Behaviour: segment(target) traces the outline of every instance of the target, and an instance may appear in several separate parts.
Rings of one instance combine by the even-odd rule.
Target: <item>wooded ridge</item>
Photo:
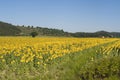
[[[48,27],[44,28],[46,27],[41,27],[27,26],[12,25],[12,24],[0,21],[0,36],[30,36],[30,33],[33,32],[33,31],[38,33],[38,36],[58,36],[73,37],[120,37],[120,32],[109,32],[105,31],[101,30],[103,31],[91,32],[77,32],[73,33],[69,32],[65,32],[65,31],[61,29],[60,31],[60,29],[46,28]]]

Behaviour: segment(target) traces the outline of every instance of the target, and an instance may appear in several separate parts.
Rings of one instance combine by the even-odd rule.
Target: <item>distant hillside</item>
[[[69,36],[68,32],[64,32],[63,30],[55,29],[45,28],[41,27],[27,26],[16,26],[8,23],[2,22],[0,22],[0,36],[29,36],[31,32],[35,31],[36,32],[40,35],[37,36]]]
[[[95,32],[89,33],[91,32],[87,33],[89,32],[78,32],[71,34],[72,36],[77,37],[114,37],[119,38],[120,36],[120,32],[112,32],[102,31],[99,31]]]
[[[3,22],[0,21],[0,35],[3,36],[13,36],[17,35],[22,31],[19,29],[15,26],[14,26],[11,24]]]
[[[33,33],[33,31],[38,33],[38,36],[69,36],[68,33],[63,31],[64,30],[54,29],[46,28],[40,27],[26,26],[17,26],[17,28],[21,30],[21,33],[18,35],[29,36],[32,31]]]
[[[2,22],[0,20],[0,36],[30,36],[30,33],[33,32],[33,31],[38,33],[38,36],[60,36],[75,37],[103,37],[101,36],[108,37],[120,37],[120,32],[114,32],[100,31],[95,32],[91,33],[87,32],[78,32],[74,33],[64,32],[64,30],[57,29],[47,28],[40,27],[28,26],[16,26],[8,23]]]

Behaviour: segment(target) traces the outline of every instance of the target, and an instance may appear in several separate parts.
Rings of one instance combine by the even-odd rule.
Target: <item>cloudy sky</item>
[[[15,25],[30,25],[44,27],[52,28],[63,29],[64,31],[73,32],[93,32],[101,30],[105,30],[107,31],[114,32],[115,31],[120,32],[120,0],[0,0],[0,21],[2,21],[14,24]]]

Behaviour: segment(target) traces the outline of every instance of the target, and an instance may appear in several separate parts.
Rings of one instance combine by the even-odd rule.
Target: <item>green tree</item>
[[[38,33],[34,31],[35,32],[31,32],[30,34],[32,37],[36,37],[38,34]]]

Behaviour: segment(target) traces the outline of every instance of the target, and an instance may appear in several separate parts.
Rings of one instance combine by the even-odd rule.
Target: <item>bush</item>
[[[33,37],[35,37],[39,34],[36,32],[32,32],[29,34]]]

